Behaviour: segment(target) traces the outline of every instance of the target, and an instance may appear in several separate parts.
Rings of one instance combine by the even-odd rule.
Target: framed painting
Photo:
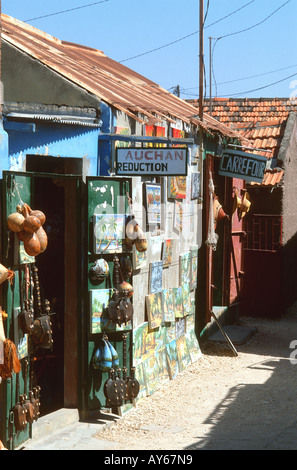
[[[172,239],[165,239],[163,243],[162,254],[163,268],[165,268],[171,265],[172,261],[173,251],[173,246],[174,240]]]
[[[161,185],[159,184],[152,183],[150,184],[145,184],[145,205],[147,221],[147,225],[161,225]]]
[[[195,200],[199,199],[200,195],[200,172],[196,172],[191,174],[191,199],[194,200]]]
[[[142,252],[138,252],[134,244],[133,247],[132,256],[133,270],[137,270],[146,267],[148,263],[147,251]],[[147,233],[146,235],[146,239],[148,240]]]
[[[171,176],[173,177],[168,177],[168,198],[179,199],[185,199],[186,197],[186,183],[187,179],[186,176]]]
[[[190,251],[180,255],[180,281],[180,285],[187,284],[185,283],[190,283],[191,277],[191,253]]]
[[[186,341],[185,335],[182,336],[176,339],[177,351],[178,360],[179,366],[180,371],[182,371],[191,364],[191,360]]]
[[[174,218],[173,227],[176,231],[180,232],[182,231],[183,223],[183,206],[182,202],[178,201],[175,201],[174,210]]]
[[[173,299],[175,310],[175,318],[182,318],[184,315],[183,308],[182,295],[182,291],[181,287],[176,287],[178,288],[172,288]]]
[[[160,292],[162,289],[163,268],[163,262],[161,261],[155,261],[157,262],[150,263],[149,270],[149,293],[153,293]]]
[[[198,247],[192,247],[190,248],[191,258],[191,265],[190,282],[190,286],[191,290],[194,290],[196,288],[197,288],[198,268]]]
[[[95,290],[90,290],[91,316],[91,323],[90,321],[91,334],[101,333],[107,325],[108,321],[104,314],[104,312],[108,305],[112,294],[112,289],[99,289]]]
[[[93,218],[94,234],[94,251],[96,254],[109,253],[119,253],[123,251],[123,244],[125,237],[125,214],[94,214]]]
[[[164,322],[172,322],[175,320],[174,309],[173,294],[171,289],[163,289],[162,291],[163,311],[163,316]]]
[[[146,296],[147,313],[148,317],[148,321],[149,329],[153,329],[157,328],[161,326],[163,320],[162,303],[162,292],[158,292],[156,293],[150,294]]]
[[[106,330],[106,331],[111,332],[128,330],[132,330],[132,322],[130,321],[125,324],[119,325],[113,323],[109,321],[105,311],[113,294],[113,289],[95,289],[90,291],[90,334],[96,334],[101,333]]]

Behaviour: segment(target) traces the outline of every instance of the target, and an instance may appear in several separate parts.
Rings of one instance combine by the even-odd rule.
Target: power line
[[[244,32],[249,31],[254,28],[262,24],[272,17],[275,14],[293,0],[288,0],[284,3],[265,18],[261,21],[247,28],[231,33],[225,35],[218,38],[216,39],[219,40],[224,39],[224,38],[239,34],[243,33]]]
[[[285,81],[297,76],[297,73],[296,73],[272,83],[267,85],[250,90],[241,92],[240,93],[232,94],[232,97],[241,95],[245,95],[251,93],[270,87]],[[229,95],[220,95],[221,98],[231,96]]]
[[[284,67],[270,71],[259,73],[261,74],[252,75],[235,79],[222,82],[220,82],[216,85],[221,85],[225,84],[234,83],[241,81],[247,80],[260,77],[261,76],[269,75],[270,74],[275,73],[292,68],[297,67],[297,63],[293,65]],[[186,92],[192,90],[196,90],[199,88],[197,87],[190,87],[186,88],[183,88],[183,92]],[[209,84],[205,86],[209,87]],[[175,87],[171,87],[170,89],[174,88]]]
[[[92,6],[104,3],[109,2],[109,0],[102,0],[97,2],[96,2],[80,6],[65,10],[63,10],[49,14],[24,20],[22,21],[27,22],[28,22],[53,16],[61,14],[70,12],[76,10],[89,7]]]
[[[199,30],[177,39],[173,41],[145,52],[139,54],[120,61],[118,62],[121,63],[140,57],[160,50],[182,41],[199,33]],[[252,0],[247,3],[241,7],[237,9],[232,12],[209,25],[204,28],[205,29],[209,28],[214,25],[222,21],[235,14],[241,10],[245,8],[252,3],[253,3],[257,0]]]
[[[211,61],[212,61],[211,65],[212,69],[212,74],[215,82],[216,90],[216,95],[217,93],[217,84],[215,79],[214,66],[213,67],[214,60],[213,62],[214,52],[215,48],[219,40],[232,36],[246,32],[251,30],[257,27],[265,22],[292,1],[293,0],[288,0],[285,2],[276,9],[269,14],[269,15],[259,22],[247,28],[231,33],[222,36],[217,38],[216,39],[215,43],[212,50],[212,57]]]

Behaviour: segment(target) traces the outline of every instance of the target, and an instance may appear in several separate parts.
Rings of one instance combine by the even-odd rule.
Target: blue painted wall
[[[7,169],[17,171],[23,171],[25,165],[23,165],[26,154],[44,154],[52,156],[79,158],[84,158],[87,162],[86,168],[89,176],[96,176],[100,174],[100,166],[98,162],[98,137],[100,130],[96,128],[64,124],[53,124],[48,122],[44,123],[37,121],[35,124],[35,131],[11,130],[4,124],[4,128],[7,127],[8,141],[8,163],[2,162],[1,169]],[[1,154],[1,162],[3,158]]]

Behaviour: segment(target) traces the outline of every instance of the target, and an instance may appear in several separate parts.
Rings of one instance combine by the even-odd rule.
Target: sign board
[[[136,148],[128,147],[120,148],[120,147],[116,149],[116,166],[115,171],[116,175],[131,176],[187,176],[188,149],[184,147],[154,147]]]
[[[244,152],[235,150],[224,150],[220,160],[220,164],[218,173],[223,176],[227,176],[235,178],[243,179],[243,180],[261,183],[263,179],[265,170],[266,168],[267,158],[259,155]]]

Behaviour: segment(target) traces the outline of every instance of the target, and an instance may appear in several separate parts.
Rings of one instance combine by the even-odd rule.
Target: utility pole
[[[210,83],[209,85],[210,89],[209,94],[209,111],[210,117],[212,114],[212,37],[209,37],[209,76]]]
[[[2,9],[1,0],[0,1],[0,119],[2,122],[2,111],[3,93],[2,74],[2,15]]]
[[[204,108],[203,91],[204,69],[204,14],[204,0],[200,0],[200,18],[199,22],[200,24],[199,31],[200,35],[199,48],[199,116],[200,120],[203,120],[203,106]]]

